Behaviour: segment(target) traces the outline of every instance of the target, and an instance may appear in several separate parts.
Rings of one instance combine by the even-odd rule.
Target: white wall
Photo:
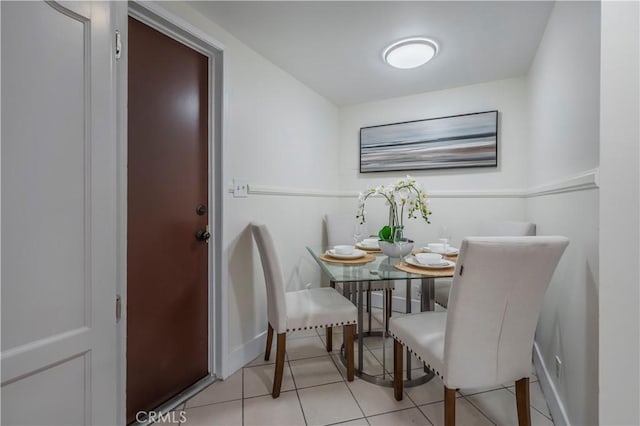
[[[340,111],[340,172],[344,189],[363,189],[366,185],[389,181],[393,177],[406,175],[408,172],[367,173],[359,174],[359,131],[361,127],[490,110],[499,110],[499,139],[498,148],[499,163],[497,168],[476,168],[409,172],[412,176],[421,177],[428,189],[437,191],[444,190],[468,191],[473,190],[520,189],[524,186],[528,137],[527,130],[528,115],[527,117],[526,83],[523,78],[515,78],[408,96],[342,107]]]
[[[599,2],[558,2],[554,7],[529,75],[531,87],[531,130],[532,140],[529,152],[529,185],[535,186],[593,169],[598,166],[599,78],[600,51]]]
[[[418,242],[427,242],[436,239],[439,226],[446,225],[451,227],[455,244],[465,236],[473,234],[481,222],[487,220],[520,220],[524,218],[524,200],[518,195],[524,187],[528,136],[528,115],[526,93],[526,82],[522,77],[385,100],[342,107],[340,111],[340,176],[343,190],[360,191],[371,185],[392,182],[408,173],[417,178],[431,196],[432,224],[427,226],[421,219],[405,221],[406,234]],[[498,167],[421,171],[374,173],[359,174],[359,128],[367,126],[498,109],[499,113]],[[383,223],[386,217],[386,210],[382,202],[367,207],[374,228]]]
[[[639,400],[640,357],[639,272],[639,171],[640,64],[640,8],[638,2],[602,2],[602,32],[600,166],[601,187],[600,194],[600,306],[599,425],[640,425]]]
[[[338,180],[335,160],[338,149],[338,108],[247,47],[185,3],[163,2],[161,6],[224,44],[225,78],[225,141],[223,148],[225,186],[230,184],[234,177],[246,178],[250,186],[254,184],[292,188],[336,189]],[[225,193],[223,201],[223,283],[228,293],[228,335],[226,361],[222,365],[226,376],[257,355],[261,349],[266,327],[266,301],[263,277],[258,255],[247,225],[254,220],[267,224],[273,233],[288,289],[298,288],[310,281],[319,281],[319,269],[305,253],[305,244],[321,244],[322,215],[337,208],[338,199],[333,197],[252,195],[247,198],[233,198],[232,194]]]
[[[567,236],[571,242],[560,263],[545,297],[536,335],[536,342],[550,374],[546,379],[559,396],[560,412],[553,413],[557,424],[567,422],[577,425],[597,424],[598,389],[596,372],[598,368],[598,216],[599,197],[597,189],[531,198],[527,200],[526,209],[529,220],[537,224],[539,234],[558,234]],[[600,4],[596,2],[556,2],[529,74],[530,112],[530,131],[528,184],[535,187],[583,173],[598,167],[599,161],[599,118]],[[559,378],[555,376],[554,358],[557,354],[563,363]],[[553,397],[547,390],[547,398]]]

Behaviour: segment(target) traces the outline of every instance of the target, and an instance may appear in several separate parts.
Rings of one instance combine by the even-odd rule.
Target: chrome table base
[[[393,381],[386,369],[386,349],[384,340],[382,349],[383,353],[382,365],[383,373],[380,377],[369,374],[364,371],[364,338],[373,336],[386,338],[390,337],[387,332],[390,314],[387,310],[387,291],[383,290],[383,327],[381,331],[370,331],[371,324],[369,319],[369,330],[364,332],[364,319],[363,294],[370,285],[370,282],[359,282],[343,282],[343,294],[354,301],[358,309],[357,339],[358,345],[358,356],[355,373],[360,378],[368,382],[387,387],[393,387]],[[434,278],[421,278],[421,288],[420,311],[434,310]],[[406,349],[406,378],[404,382],[404,387],[411,387],[426,383],[434,377],[434,373],[429,370],[423,364],[424,375],[412,379],[411,360],[411,353]],[[411,279],[406,279],[406,312],[411,313]],[[343,342],[340,359],[346,367],[346,361]],[[353,285],[357,285],[356,292],[351,291]]]

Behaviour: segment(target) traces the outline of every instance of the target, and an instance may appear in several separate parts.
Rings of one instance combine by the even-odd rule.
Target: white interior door
[[[113,36],[111,6],[108,2],[4,2],[0,3],[1,23],[1,141],[1,253],[1,293],[2,425],[116,424],[116,328],[115,309],[116,275],[116,163]]]

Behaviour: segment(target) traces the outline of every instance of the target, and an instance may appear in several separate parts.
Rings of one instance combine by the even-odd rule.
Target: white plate
[[[345,254],[339,254],[335,253],[334,249],[326,250],[326,254],[331,257],[338,259],[357,259],[362,257],[365,256],[366,252],[359,250],[355,249],[352,254],[347,255]]]
[[[444,250],[432,250],[427,247],[423,247],[420,249],[424,252],[429,253],[434,253],[446,255],[454,255],[459,253],[459,249],[454,247],[448,247],[446,252],[446,254]]]
[[[420,268],[433,269],[444,269],[449,268],[455,266],[455,263],[451,261],[442,259],[442,261],[434,264],[430,264],[424,265],[419,262],[414,256],[408,256],[403,260],[409,264]]]
[[[357,243],[359,244],[356,244],[356,247],[367,250],[380,250],[379,244],[371,245],[366,245],[361,243]]]

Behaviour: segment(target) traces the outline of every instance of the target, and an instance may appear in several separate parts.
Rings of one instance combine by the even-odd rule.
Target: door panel
[[[154,408],[208,374],[208,280],[207,243],[195,239],[196,232],[208,224],[208,212],[198,216],[196,207],[208,204],[208,58],[136,20],[129,17],[128,40],[128,190],[127,313],[127,417],[130,422],[138,411]]]
[[[108,3],[1,2],[2,59],[2,420],[2,424],[114,424],[116,420],[116,323],[115,318],[116,266],[116,152],[113,77],[115,73],[111,43],[113,31],[111,7]]]
[[[5,425],[77,425],[90,424],[86,417],[84,393],[86,356],[81,355],[63,363],[9,384],[2,389],[3,417],[1,422]],[[5,407],[23,407],[21,411],[8,409],[5,413]],[[37,401],[38,409],[32,411],[31,406]]]
[[[27,283],[29,292],[21,285],[3,286],[3,295],[10,303],[3,304],[2,348],[6,350],[53,335],[76,329],[85,325],[85,269],[87,252],[85,227],[88,220],[87,163],[84,158],[90,142],[84,124],[90,112],[85,102],[84,82],[86,78],[84,40],[85,22],[42,3],[23,5],[8,3],[3,5],[2,31],[24,41],[22,45],[12,43],[8,37],[3,37],[3,84],[3,100],[10,109],[8,115],[21,118],[19,125],[3,120],[3,155],[7,160],[3,166],[3,178],[19,185],[3,188],[3,204],[8,207],[3,212],[3,244],[13,248],[3,253],[3,281]],[[37,258],[38,268],[25,268],[25,259]],[[39,31],[25,29],[25,22],[38,23]],[[66,101],[54,109],[50,103],[60,96]],[[32,321],[31,316],[35,310],[47,321]],[[60,52],[53,62],[48,52]],[[25,238],[29,233],[37,238]],[[34,122],[39,125],[28,128]]]

